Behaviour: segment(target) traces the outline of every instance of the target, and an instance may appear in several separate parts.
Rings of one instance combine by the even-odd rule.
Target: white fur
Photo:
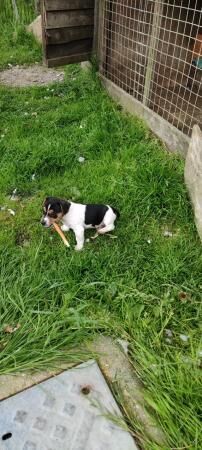
[[[77,244],[75,247],[76,250],[82,250],[84,243],[84,230],[88,228],[95,228],[90,225],[85,225],[85,215],[86,205],[79,204],[77,203],[71,202],[69,210],[67,214],[63,216],[62,220],[63,224],[61,228],[64,231],[68,231],[70,228],[74,231],[76,239]],[[113,230],[115,226],[114,227],[114,222],[116,218],[116,214],[115,214],[110,206],[103,219],[102,223],[95,227],[99,234],[103,234]]]

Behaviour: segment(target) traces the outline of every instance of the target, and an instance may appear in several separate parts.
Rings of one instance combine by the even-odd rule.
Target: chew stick
[[[53,225],[55,229],[62,239],[65,245],[65,246],[70,247],[70,245],[67,240],[65,236],[64,235],[64,234],[58,224],[54,222]]]

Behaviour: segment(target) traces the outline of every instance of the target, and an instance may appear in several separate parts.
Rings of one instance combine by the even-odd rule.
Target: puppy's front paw
[[[77,251],[81,251],[83,248],[83,246],[77,244],[75,247],[76,252]]]
[[[67,225],[63,224],[61,227],[61,230],[65,232],[68,231],[69,231],[69,227]]]

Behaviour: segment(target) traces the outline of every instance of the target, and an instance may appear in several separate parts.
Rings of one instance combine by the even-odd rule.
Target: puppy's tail
[[[111,207],[113,211],[117,218],[117,220],[120,216],[120,212],[116,209],[117,208]]]

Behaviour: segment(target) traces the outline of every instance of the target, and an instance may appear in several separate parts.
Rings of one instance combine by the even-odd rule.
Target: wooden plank
[[[91,58],[92,54],[91,52],[89,53],[84,53],[68,56],[61,57],[57,58],[50,59],[46,61],[47,66],[50,67],[63,66],[63,65],[76,63],[89,60]]]
[[[85,10],[70,11],[50,12],[50,11],[46,13],[46,29],[56,28],[67,27],[82,26],[89,25],[93,25],[94,21],[94,9],[87,9]]]
[[[185,182],[188,189],[194,210],[196,226],[200,237],[202,242],[202,204],[201,200],[202,196],[202,144],[202,132],[199,127],[196,123],[193,128],[191,139],[186,159],[185,166]]]
[[[51,11],[70,10],[83,9],[94,8],[94,0],[45,0],[45,6],[47,11]]]
[[[105,57],[104,55],[103,57],[103,50],[105,45],[104,36],[104,2],[102,1],[97,0],[98,3],[97,8],[97,15],[98,13],[97,24],[98,28],[97,33],[98,38],[97,39],[97,49],[95,50],[97,54],[97,57],[99,69],[100,73],[102,70],[102,61],[104,61]]]
[[[93,44],[93,52],[95,57],[97,56],[98,52],[98,47],[99,37],[98,33],[99,25],[99,0],[93,0],[95,1],[94,10],[94,27]]]
[[[42,0],[40,5],[41,7],[41,14],[42,32],[42,38],[43,56],[43,62],[46,63],[46,27],[46,16],[45,5],[44,0]]]
[[[64,44],[47,46],[47,51],[46,49],[47,55],[47,59],[52,59],[61,57],[74,55],[84,53],[90,53],[92,49],[92,38],[88,39],[85,39]]]
[[[161,29],[161,25],[163,10],[163,1],[161,0],[155,0],[152,28],[148,53],[147,58],[147,66],[145,78],[145,83],[143,97],[143,103],[144,105],[148,105],[150,98],[150,94],[152,79],[154,71],[153,70],[156,58],[157,52],[157,45]]]
[[[83,26],[79,27],[67,28],[54,29],[50,29],[46,31],[46,41],[48,45],[60,44],[69,42],[81,39],[92,38],[93,36],[93,26],[89,26],[81,27]]]

